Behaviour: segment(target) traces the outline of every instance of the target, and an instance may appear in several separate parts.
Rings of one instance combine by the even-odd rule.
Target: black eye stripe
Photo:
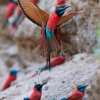
[[[54,12],[56,12],[58,16],[62,16],[67,8],[71,7],[69,6],[67,6],[63,5],[65,6],[56,7],[56,11]]]

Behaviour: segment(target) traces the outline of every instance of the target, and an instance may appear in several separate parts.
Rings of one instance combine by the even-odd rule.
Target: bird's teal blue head
[[[78,85],[77,88],[79,91],[84,93],[88,85],[82,84],[83,85]]]
[[[37,84],[33,87],[36,89],[37,89],[37,91],[41,92],[42,91],[42,87],[46,84],[44,83],[42,84]]]
[[[64,97],[60,100],[68,100],[68,99]]]
[[[25,97],[24,100],[30,100],[29,97]]]
[[[11,69],[13,70],[10,70],[10,75],[12,75],[16,77],[18,72],[19,71],[15,69]]]

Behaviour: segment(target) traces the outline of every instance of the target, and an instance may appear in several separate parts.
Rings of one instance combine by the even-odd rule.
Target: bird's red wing
[[[48,19],[49,15],[47,12],[46,12],[42,10],[37,6],[33,4],[30,0],[18,0],[20,6],[26,16],[33,22],[41,27],[44,22],[45,25]]]

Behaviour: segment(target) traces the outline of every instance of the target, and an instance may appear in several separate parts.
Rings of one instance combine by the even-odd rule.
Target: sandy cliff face
[[[96,72],[100,67],[100,65],[94,57],[93,55],[89,55],[84,53],[74,56],[72,60],[65,63],[59,66],[58,66],[50,71],[45,71],[41,73],[35,77],[33,77],[33,75],[38,69],[39,68],[43,67],[45,63],[43,58],[39,56],[38,52],[37,54],[38,48],[33,47],[35,46],[32,44],[36,42],[36,46],[38,45],[37,42],[30,38],[34,36],[34,28],[35,27],[29,20],[25,19],[26,21],[23,22],[19,27],[15,34],[14,40],[8,39],[9,38],[3,36],[2,38],[0,35],[0,84],[3,84],[2,83],[9,72],[9,68],[7,67],[11,67],[13,64],[13,67],[19,70],[18,77],[16,81],[12,83],[11,87],[8,89],[4,91],[0,92],[0,100],[20,100],[24,98],[25,96],[29,96],[31,93],[32,87],[33,87],[35,83],[40,83],[44,81],[44,80],[48,80],[48,83],[43,87],[42,92],[42,96],[41,100],[59,100],[63,97],[67,97],[70,92],[72,89],[74,83],[79,84],[81,83],[90,84],[90,88],[88,89],[87,94],[89,95],[87,99],[84,100],[91,100],[95,97],[95,100],[99,100],[99,82],[99,78],[100,74],[98,70],[97,74]],[[78,52],[85,51],[89,52],[90,50],[94,45],[96,41],[96,36],[95,32],[96,24],[100,18],[98,13],[100,10],[99,11],[100,4],[98,3],[99,4],[95,3],[99,0],[87,0],[89,1],[83,0],[73,0],[76,4],[83,8],[84,13],[79,15],[79,16],[73,18],[74,21],[77,26],[77,35],[71,37],[71,46],[72,46],[76,47],[73,50],[77,48]],[[39,5],[41,6],[41,8],[50,12],[51,8],[54,4],[54,0],[42,0]],[[71,30],[75,28],[72,22],[72,21],[64,25],[63,29],[64,27]],[[16,36],[18,39],[18,41],[15,40]],[[20,44],[16,45],[16,42]],[[26,66],[26,69],[22,68]],[[22,39],[20,43],[20,38]],[[47,5],[44,4],[49,4]],[[77,41],[75,42],[72,41]],[[92,79],[92,84],[91,82]]]
[[[18,64],[13,66],[16,68],[19,68],[20,71],[18,74],[18,77],[16,81],[12,83],[11,87],[7,89],[4,91],[0,92],[0,99],[3,100],[20,100],[27,96],[31,96],[30,95],[32,91],[32,87],[33,87],[35,83],[40,83],[46,80],[48,80],[47,84],[43,87],[42,92],[42,96],[41,100],[59,100],[63,97],[67,97],[69,93],[70,93],[72,89],[74,84],[79,84],[83,83],[86,84],[90,84],[91,80],[94,75],[94,74],[99,67],[99,65],[96,61],[93,56],[85,54],[79,54],[75,56],[74,56],[72,60],[63,64],[59,66],[58,66],[50,71],[45,71],[34,77],[33,76],[37,69],[43,67],[44,64],[42,63],[35,63],[31,65],[26,69],[24,70],[20,69],[18,65]],[[5,78],[7,74],[8,74],[6,66],[5,67],[2,63],[3,68],[2,66],[0,69],[0,71],[2,70],[1,68],[6,69],[6,70],[3,71],[0,80],[0,84],[2,84],[2,82]],[[88,100],[87,98],[86,100]]]

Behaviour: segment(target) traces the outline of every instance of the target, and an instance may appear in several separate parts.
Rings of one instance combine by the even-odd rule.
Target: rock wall
[[[67,97],[72,90],[73,86],[76,84],[90,84],[94,74],[96,71],[100,66],[100,64],[98,64],[92,55],[88,55],[84,53],[85,54],[79,54],[75,56],[74,56],[72,60],[64,63],[64,64],[61,65],[56,67],[50,71],[44,71],[41,73],[34,77],[33,78],[34,73],[39,69],[37,68],[42,68],[44,64],[42,63],[38,63],[34,62],[34,64],[29,66],[29,67],[24,70],[25,69],[20,69],[20,73],[19,71],[18,76],[16,81],[12,83],[11,87],[9,88],[4,91],[0,91],[0,99],[3,100],[23,100],[23,98],[30,95],[32,91],[33,86],[37,83],[41,83],[47,80],[48,80],[47,84],[43,87],[42,92],[42,96],[41,100],[59,100],[63,97]],[[5,70],[1,73],[5,73],[1,75],[3,77],[1,78],[0,79],[0,85],[4,81],[7,74],[8,74],[7,70]],[[6,68],[3,64],[3,69]],[[1,70],[2,70],[2,66],[0,69]],[[86,99],[84,100],[88,100],[90,99]],[[18,64],[17,67],[18,69]],[[16,68],[15,65],[14,67]],[[97,100],[99,99],[94,99]]]
[[[31,92],[32,89],[35,83],[41,83],[46,80],[48,80],[48,83],[43,87],[42,92],[42,96],[41,100],[59,100],[63,97],[67,97],[70,92],[71,92],[73,85],[74,84],[78,84],[82,83],[89,84],[91,85],[87,91],[87,98],[84,100],[99,100],[99,79],[99,71],[96,73],[97,70],[100,69],[100,63],[97,63],[97,61],[94,57],[93,55],[85,54],[86,53],[80,54],[79,54],[73,57],[72,60],[68,61],[63,64],[59,66],[58,66],[50,71],[45,71],[41,73],[35,77],[33,77],[33,75],[38,69],[39,68],[43,67],[45,63],[43,58],[39,56],[38,52],[37,54],[38,48],[32,47],[32,42],[33,44],[34,40],[30,41],[30,39],[27,39],[34,35],[33,32],[34,27],[35,27],[30,21],[26,19],[24,20],[27,20],[25,24],[19,27],[19,28],[16,33],[14,38],[19,37],[18,42],[16,39],[12,40],[7,37],[1,37],[0,35],[0,85],[3,82],[8,74],[11,67],[16,68],[21,71],[18,73],[18,77],[16,81],[12,83],[11,87],[4,91],[0,91],[0,100],[20,100],[27,96],[30,96]],[[99,12],[100,10],[99,11],[100,4],[94,3],[100,1],[96,0],[90,3],[90,0],[86,1],[87,0],[81,1],[77,0],[73,0],[76,4],[83,8],[84,12],[85,13],[81,14],[73,19],[77,24],[77,35],[72,37],[71,41],[75,41],[77,42],[72,42],[76,49],[77,46],[78,52],[80,52],[85,51],[90,52],[90,47],[91,49],[94,45],[96,41],[96,36],[95,32],[96,24],[98,21],[100,17],[95,17],[100,13],[96,13],[97,11]],[[50,11],[51,6],[55,5],[54,4],[53,0],[44,0],[40,2],[40,4],[41,8]],[[73,25],[69,24],[70,28]],[[31,32],[27,34],[30,31],[32,31],[32,35]],[[21,42],[19,41],[21,36]],[[16,46],[16,42],[19,44]],[[23,45],[25,45],[25,48],[23,48]],[[27,66],[24,70],[23,66],[24,67]],[[46,2],[46,4],[51,4],[49,5],[45,5]],[[30,24],[27,26],[26,24]],[[22,49],[17,48],[18,45],[18,47]],[[35,50],[33,49],[31,48],[35,48]],[[23,26],[26,25],[25,27]]]

